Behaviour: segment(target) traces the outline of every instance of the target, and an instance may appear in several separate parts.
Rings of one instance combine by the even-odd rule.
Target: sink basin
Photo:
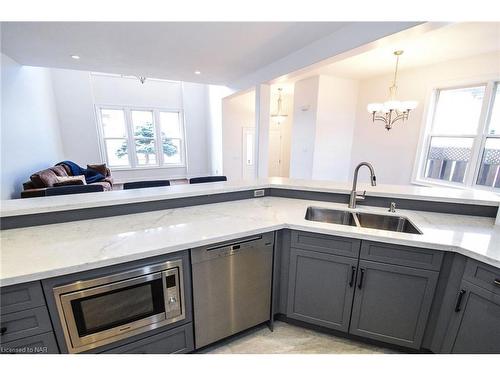
[[[306,211],[305,219],[308,220],[328,223],[348,225],[352,226],[356,226],[356,223],[352,213],[348,211],[337,210],[320,208],[316,207],[308,207]]]
[[[358,220],[361,227],[368,228],[384,230],[407,233],[418,234],[422,234],[422,232],[406,218],[398,216],[381,215],[377,214],[365,213],[361,213],[357,212],[356,215]]]
[[[412,223],[405,217],[388,215],[384,215],[361,212],[355,212],[314,207],[307,207],[305,218],[307,220],[327,223],[353,226],[406,233],[415,234],[422,234],[422,232]]]

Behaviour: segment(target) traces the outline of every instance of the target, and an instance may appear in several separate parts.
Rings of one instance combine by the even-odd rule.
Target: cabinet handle
[[[0,331],[0,335],[3,336],[7,331],[7,327],[1,327]]]
[[[351,276],[349,283],[349,285],[351,288],[354,284],[356,269],[356,268],[357,267],[353,266],[352,265]]]
[[[362,287],[363,281],[365,270],[362,268],[360,268],[360,276],[358,284],[358,289],[361,289]]]
[[[456,304],[455,308],[455,312],[457,312],[461,311],[461,305],[463,298],[463,297],[466,292],[466,291],[462,289],[459,293]]]
[[[500,286],[500,279],[494,279],[494,285],[499,286]]]

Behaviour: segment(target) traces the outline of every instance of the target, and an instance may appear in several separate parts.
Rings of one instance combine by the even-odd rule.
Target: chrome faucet
[[[372,186],[376,186],[376,179],[375,172],[373,167],[370,163],[366,162],[361,162],[355,169],[354,173],[353,186],[350,194],[350,198],[348,208],[356,208],[356,201],[365,199],[366,190],[362,194],[358,194],[357,189],[357,182],[359,170],[362,166],[366,166],[370,171],[370,180]]]

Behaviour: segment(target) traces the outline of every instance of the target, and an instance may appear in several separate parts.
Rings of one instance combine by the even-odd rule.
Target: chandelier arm
[[[382,116],[374,116],[374,121],[384,121],[382,122],[387,123],[387,118]]]

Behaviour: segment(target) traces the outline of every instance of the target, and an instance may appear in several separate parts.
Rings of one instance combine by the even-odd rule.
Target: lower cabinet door
[[[105,352],[107,354],[115,354],[119,353],[130,354],[173,354],[188,353],[194,350],[193,327],[191,323],[163,332],[154,335],[110,350]]]
[[[459,353],[482,354],[493,353],[500,354],[500,295],[487,290],[463,280],[456,299],[455,314],[450,322],[449,329],[443,347],[443,352],[448,353]]]
[[[358,259],[292,248],[291,251],[288,296],[287,316],[294,319],[346,332],[348,331],[354,287],[357,263]]]
[[[5,354],[58,354],[59,351],[53,332],[49,332],[41,334],[32,336],[0,344],[0,353]]]
[[[416,349],[420,348],[438,277],[438,272],[401,266],[361,260],[359,264],[350,329],[350,333],[360,336],[370,338],[389,343]]]

